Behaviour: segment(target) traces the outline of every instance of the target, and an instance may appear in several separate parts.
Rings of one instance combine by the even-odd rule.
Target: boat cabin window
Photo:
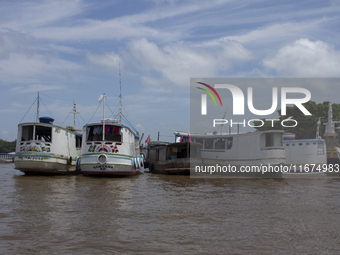
[[[262,134],[261,135],[261,146],[265,145],[264,146],[268,149],[276,149],[283,146],[283,142],[282,133],[270,132]],[[291,144],[291,146],[296,146],[293,144]],[[290,145],[285,145],[288,146]]]
[[[203,147],[203,139],[201,138],[195,138],[194,141],[196,143],[200,143]]]
[[[42,126],[37,125],[37,126],[31,125],[33,126],[23,126],[22,129],[22,134],[21,141],[39,140],[40,141],[51,142],[52,138],[52,127]],[[34,131],[34,126],[35,128],[35,137],[33,137]]]
[[[36,126],[35,139],[36,140],[44,141],[47,142],[51,142],[52,136],[52,129],[51,127],[41,126]]]
[[[199,146],[194,145],[190,144],[190,149],[189,147],[190,153],[190,157],[193,158],[201,158],[201,147]]]
[[[215,148],[213,149],[218,150],[225,150],[226,146],[226,139],[215,139]]]
[[[105,126],[105,141],[122,142],[121,127],[115,126]],[[95,126],[91,126],[87,127],[87,141],[102,141],[103,137],[103,126],[101,125],[97,125]]]
[[[233,144],[233,138],[231,137],[227,138],[216,138],[218,139],[208,138],[204,139],[204,149],[206,150],[223,151],[231,149]]]
[[[265,146],[268,147],[273,147],[274,145],[274,134],[272,133],[266,133],[265,136],[266,134],[265,139]]]
[[[76,148],[81,148],[82,144],[82,136],[78,135],[76,135]]]
[[[204,139],[204,149],[211,150],[213,149],[213,143],[214,139]]]
[[[22,126],[22,134],[21,141],[28,141],[33,140],[33,127],[35,126]]]
[[[318,143],[317,146],[317,151],[318,155],[324,155],[325,154],[324,149],[324,144],[322,143]]]
[[[166,148],[168,149],[167,155],[168,154],[167,158],[170,159],[183,158],[187,158],[189,156],[187,148],[187,146],[183,147],[170,147]]]

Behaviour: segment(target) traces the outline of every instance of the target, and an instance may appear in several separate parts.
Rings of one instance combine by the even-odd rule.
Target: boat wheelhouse
[[[282,177],[282,172],[276,170],[280,168],[274,166],[281,166],[285,161],[285,151],[282,143],[284,131],[278,130],[271,130],[269,131],[260,131],[238,134],[212,134],[190,133],[190,138],[193,142],[202,144],[201,155],[204,166],[223,166],[231,168],[234,171],[229,171],[223,172],[223,175],[241,177]],[[176,140],[182,139],[184,141],[188,140],[189,136],[187,132],[175,132]],[[275,167],[275,171],[262,171],[265,169],[270,170],[269,166]],[[193,168],[199,166],[191,166]]]
[[[312,139],[299,139],[295,140],[295,134],[291,133],[285,133],[284,136],[283,143],[285,150],[286,159],[285,164],[291,167],[290,172],[301,172],[305,170],[307,172],[322,168],[322,166],[327,164],[326,140],[320,138]]]
[[[190,164],[202,164],[201,155],[201,149],[202,145],[198,143],[185,142],[173,143],[155,141],[148,143],[148,149],[146,163],[150,171],[154,173],[171,174],[179,174],[190,175]]]
[[[82,148],[82,151],[80,163],[81,172],[86,175],[117,176],[126,176],[138,173],[143,164],[143,158],[140,154],[139,138],[138,134],[133,131],[128,127],[120,124],[113,120],[103,120],[102,123],[91,124],[85,125],[83,129],[84,141]]]
[[[18,125],[18,133],[16,147],[16,151],[14,159],[15,168],[27,174],[72,174],[79,173],[79,167],[77,170],[77,161],[81,153],[82,135],[79,133],[53,124],[54,119],[47,117],[42,117],[38,119],[41,122],[23,123]]]

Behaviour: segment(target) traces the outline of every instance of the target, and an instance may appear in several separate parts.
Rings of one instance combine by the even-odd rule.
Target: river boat
[[[295,133],[284,133],[283,144],[284,145],[286,158],[285,165],[289,167],[289,173],[323,173],[324,168],[327,167],[326,141],[318,136],[314,139],[295,139]]]
[[[191,133],[185,132],[175,132],[176,141],[182,139],[184,141],[188,140],[190,135],[191,141],[202,144],[201,154],[203,165],[196,165],[195,170],[192,174],[197,174],[208,173],[207,169],[210,169],[210,175],[222,175],[226,177],[269,177],[271,178],[282,177],[282,167],[285,162],[285,150],[283,146],[283,131],[279,130],[271,130],[267,131],[260,131],[237,134],[216,134]],[[212,174],[211,169],[215,170]]]
[[[154,173],[167,174],[173,174],[190,175],[190,168],[191,164],[202,165],[201,152],[202,145],[198,143],[194,143],[187,141],[185,142],[173,143],[154,141],[150,141],[148,144],[146,167],[148,167],[150,172]]]
[[[144,162],[144,159],[140,152],[140,138],[139,133],[131,126],[133,125],[123,125],[122,120],[124,117],[122,114],[122,107],[121,78],[119,79],[120,87],[119,106],[118,121],[114,119],[105,119],[105,105],[106,95],[104,94],[99,97],[99,103],[103,102],[103,117],[100,123],[87,124],[83,128],[84,141],[82,147],[80,163],[81,172],[85,175],[114,177],[129,176],[138,174]],[[119,77],[121,77],[120,68],[119,66]],[[130,124],[129,121],[124,121],[128,124]]]
[[[82,149],[80,164],[81,172],[86,175],[109,176],[125,176],[134,175],[138,173],[143,165],[143,158],[140,154],[139,135],[129,127],[123,125],[112,119],[104,119],[101,123],[97,123],[85,125],[83,129],[84,141]]]
[[[82,136],[80,133],[53,124],[54,119],[47,117],[40,117],[38,122],[24,123],[18,124],[18,131],[14,161],[15,168],[26,174],[73,174],[80,173],[80,171],[77,167],[77,162],[79,158],[81,150]]]

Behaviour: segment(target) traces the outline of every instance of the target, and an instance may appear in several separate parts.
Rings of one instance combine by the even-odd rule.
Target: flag
[[[192,142],[189,134],[188,135],[188,141],[191,143]]]
[[[150,136],[150,134],[145,141],[145,143],[147,143],[151,141]]]
[[[105,95],[105,94],[101,95],[100,96],[98,100],[100,104],[101,103]]]
[[[183,135],[182,135],[179,142],[182,142],[183,140]]]

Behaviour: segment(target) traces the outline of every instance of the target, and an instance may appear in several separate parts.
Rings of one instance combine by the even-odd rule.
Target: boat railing
[[[0,153],[0,161],[5,162],[13,161],[14,159],[14,154],[2,153]]]

